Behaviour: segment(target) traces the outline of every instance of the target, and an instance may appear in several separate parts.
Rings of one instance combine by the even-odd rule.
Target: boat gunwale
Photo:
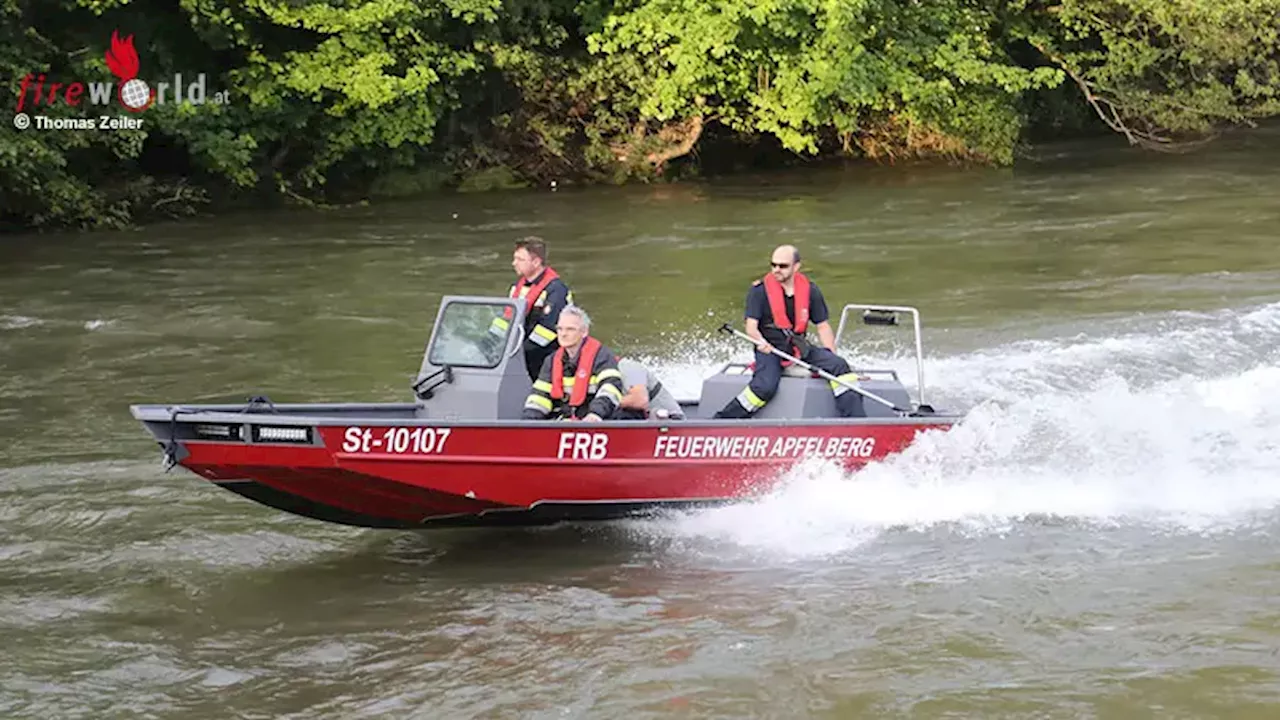
[[[298,425],[322,427],[361,425],[375,426],[504,428],[519,429],[566,427],[564,422],[526,419],[482,419],[380,416],[357,413],[375,411],[412,413],[419,409],[415,403],[306,403],[274,405],[273,409],[247,411],[244,405],[185,405],[142,404],[129,406],[133,417],[142,422],[229,423],[268,425]],[[681,427],[720,428],[753,428],[898,426],[904,425],[949,426],[959,423],[964,415],[936,413],[913,416],[856,418],[812,418],[726,419],[704,418],[631,420],[627,419],[610,419],[592,423],[571,423],[568,427],[584,430],[595,428],[655,428],[668,430]]]

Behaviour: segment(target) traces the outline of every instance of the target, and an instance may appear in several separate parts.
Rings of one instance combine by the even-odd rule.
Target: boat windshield
[[[511,329],[504,318],[504,312],[509,306],[504,304],[467,301],[451,301],[445,308],[440,318],[427,360],[435,366],[494,368],[501,362]]]

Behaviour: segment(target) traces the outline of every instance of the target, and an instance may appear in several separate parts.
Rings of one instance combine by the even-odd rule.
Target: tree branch
[[[1131,127],[1124,119],[1124,105],[1100,93],[1088,80],[1072,69],[1064,59],[1036,42],[1035,47],[1047,58],[1059,67],[1078,85],[1086,100],[1095,111],[1099,118],[1114,131],[1124,135],[1130,144],[1156,150],[1172,152],[1200,146],[1212,138],[1196,143],[1178,143],[1171,139],[1152,130],[1141,130]]]
[[[703,130],[704,122],[702,115],[697,115],[675,126],[664,127],[657,137],[665,142],[676,142],[662,150],[650,153],[645,159],[656,168],[669,160],[688,154],[697,142]],[[683,139],[677,139],[682,135]]]

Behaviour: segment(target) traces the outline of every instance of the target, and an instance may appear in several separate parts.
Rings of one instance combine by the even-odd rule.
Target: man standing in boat
[[[757,341],[753,376],[748,386],[716,414],[716,418],[748,418],[765,406],[776,393],[786,362],[771,351],[776,348],[851,384],[857,383],[857,373],[851,373],[849,364],[835,353],[835,336],[829,322],[829,310],[817,285],[800,272],[800,252],[792,245],[782,245],[773,252],[770,273],[755,281],[747,293],[745,312],[745,333]],[[858,395],[840,383],[831,382],[837,409],[843,417],[852,417],[858,410]],[[823,347],[812,346],[805,335],[810,324],[816,328]]]
[[[522,419],[576,419],[595,422],[611,417],[620,405],[624,394],[623,379],[614,353],[589,334],[590,319],[586,312],[571,303],[559,313],[557,332],[559,347],[545,360],[526,400],[522,414]]]
[[[544,240],[534,235],[515,241],[512,264],[518,278],[509,290],[509,297],[526,299],[527,305],[523,336],[523,348],[527,372],[531,380],[535,380],[544,362],[556,349],[556,323],[563,308],[573,302],[573,293],[554,269],[546,266],[547,248]],[[506,317],[495,318],[490,329],[498,337],[504,337],[511,321],[509,308]]]

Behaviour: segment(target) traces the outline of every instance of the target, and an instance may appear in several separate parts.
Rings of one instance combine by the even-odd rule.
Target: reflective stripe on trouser
[[[744,408],[753,413],[761,408],[775,396],[781,379],[783,370],[780,358],[772,354],[764,354],[757,351],[755,355],[755,364],[751,381],[741,395],[749,393],[760,402],[751,408],[743,404]]]
[[[812,346],[802,359],[806,362],[823,371],[855,385],[857,381],[857,374],[851,372],[848,363],[836,354],[824,348]],[[829,383],[833,391],[836,407],[842,417],[854,417],[863,415],[862,396],[845,385],[837,383]]]
[[[727,403],[715,416],[719,418],[748,418],[767,404],[776,392],[782,369],[779,358],[771,354],[764,354],[756,351],[753,375],[748,385],[732,400]]]
[[[735,399],[742,408],[751,414],[766,405],[766,400],[759,397],[749,385],[738,394]]]
[[[837,376],[837,380],[843,382],[831,381],[829,382],[835,396],[839,396],[847,392],[852,392],[850,385],[856,386],[859,379],[858,373],[850,372]]]

